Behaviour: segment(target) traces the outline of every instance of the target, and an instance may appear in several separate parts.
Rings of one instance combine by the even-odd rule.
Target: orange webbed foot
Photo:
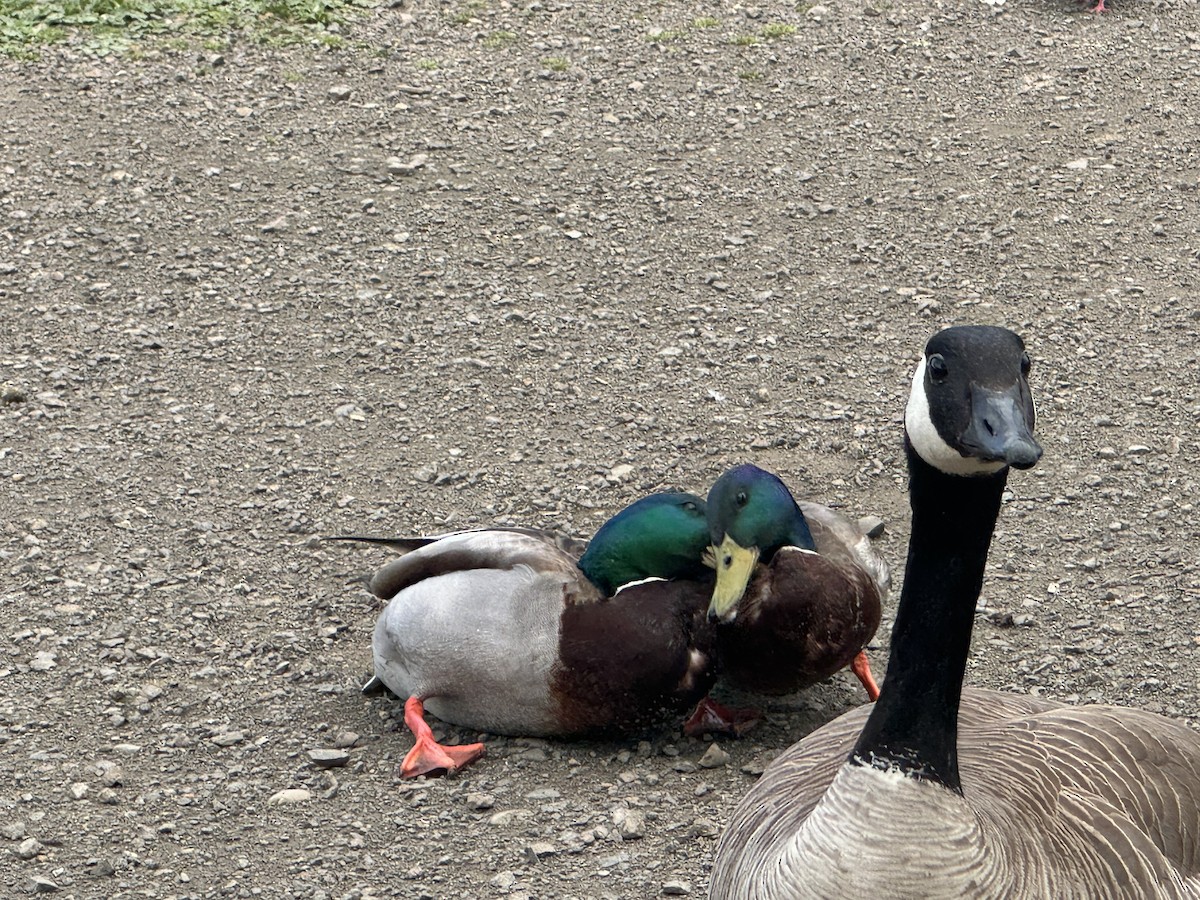
[[[425,720],[422,699],[411,696],[405,703],[405,722],[414,735],[415,743],[401,764],[399,771],[400,777],[411,778],[423,775],[433,776],[454,773],[485,755],[486,749],[483,743],[455,746],[445,746],[436,741],[428,724]]]
[[[878,699],[880,691],[872,675],[865,651],[860,650],[850,664],[850,669],[860,681],[867,692],[869,698],[872,702]]]
[[[756,710],[730,708],[715,701],[710,697],[705,697],[698,704],[685,723],[683,729],[686,734],[693,737],[699,737],[705,734],[724,734],[736,737],[742,736],[761,721],[762,713]]]

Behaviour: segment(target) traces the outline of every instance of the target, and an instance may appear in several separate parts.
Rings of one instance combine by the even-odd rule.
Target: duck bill
[[[715,547],[716,581],[708,611],[709,620],[728,623],[736,618],[739,603],[744,595],[759,555],[758,548],[743,548],[726,534],[721,544]]]
[[[1033,415],[1032,405],[1017,386],[1004,391],[997,391],[976,386],[972,390],[972,419],[962,441],[972,455],[983,461],[1001,463],[1021,469],[1031,468],[1041,457],[1042,449],[1032,435]]]

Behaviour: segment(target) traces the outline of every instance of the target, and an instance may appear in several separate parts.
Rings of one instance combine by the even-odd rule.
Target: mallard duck
[[[787,486],[774,474],[747,463],[726,471],[713,485],[708,494],[708,518],[717,578],[708,614],[718,625],[718,652],[722,674],[737,686],[756,693],[779,694],[800,690],[850,665],[873,701],[878,694],[863,648],[879,627],[882,600],[891,582],[888,566],[858,526],[830,508],[809,502],[797,503]]]
[[[641,727],[668,708],[686,709],[707,693],[715,678],[712,630],[704,618],[713,578],[702,562],[708,542],[704,500],[686,493],[659,493],[637,501],[606,522],[579,555],[582,542],[564,542],[551,535],[527,529],[490,529],[457,533],[434,539],[384,540],[404,555],[381,568],[370,581],[370,591],[389,602],[377,621],[373,640],[374,674],[365,692],[384,686],[405,700],[405,721],[417,741],[399,768],[404,777],[458,770],[483,755],[484,745],[442,746],[436,742],[424,717],[425,709],[446,722],[475,730],[526,736],[568,736]]]
[[[1102,706],[1075,707],[990,690],[962,689],[975,609],[1010,467],[1029,469],[1043,452],[1033,437],[1034,408],[1027,380],[1030,360],[1019,337],[1006,329],[978,326],[946,329],[930,339],[918,365],[904,419],[913,518],[907,565],[881,697],[811,733],[776,759],[740,804],[718,843],[709,896],[715,900],[796,900],[800,898],[1200,898],[1200,735],[1166,718],[1131,709]]]

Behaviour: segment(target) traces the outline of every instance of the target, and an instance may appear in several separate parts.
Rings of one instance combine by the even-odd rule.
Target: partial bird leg
[[[473,762],[485,754],[485,745],[481,743],[458,746],[443,746],[434,739],[431,729],[424,718],[423,700],[411,696],[405,703],[405,723],[414,735],[415,744],[400,765],[400,775],[406,779],[422,775],[451,774]]]
[[[1093,12],[1098,14],[1106,12],[1105,4],[1105,0],[1097,0],[1096,6],[1092,10]]]
[[[736,737],[740,737],[756,725],[762,718],[762,713],[756,710],[735,709],[725,706],[706,696],[697,705],[690,717],[686,720],[683,730],[688,736],[699,737],[707,733],[725,734]]]
[[[880,691],[872,675],[865,651],[860,651],[850,663],[850,669],[860,681],[867,692],[869,698],[872,702],[878,699]]]

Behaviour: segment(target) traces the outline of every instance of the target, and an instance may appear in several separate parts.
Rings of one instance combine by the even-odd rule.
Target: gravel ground
[[[677,726],[607,743],[488,738],[489,757],[456,779],[399,783],[393,770],[410,744],[394,700],[360,697],[377,608],[358,580],[387,556],[370,547],[321,543],[321,535],[418,533],[514,521],[586,534],[633,497],[668,486],[701,491],[728,465],[745,459],[781,473],[800,495],[886,520],[882,549],[901,571],[908,526],[899,418],[916,352],[936,327],[965,321],[1009,324],[1030,342],[1046,457],[1034,472],[1015,474],[993,549],[969,680],[1077,702],[1121,702],[1200,722],[1197,482],[1200,45],[1193,4],[1122,3],[1102,17],[1065,2],[836,2],[779,10],[718,4],[452,1],[379,10],[359,24],[348,52],[234,47],[98,60],[61,50],[37,63],[0,62],[0,817],[0,895],[39,890],[77,898],[641,898],[704,894],[715,835],[762,765],[806,731],[863,698],[848,676],[766,705],[767,721],[745,739],[713,745],[681,736]]]

